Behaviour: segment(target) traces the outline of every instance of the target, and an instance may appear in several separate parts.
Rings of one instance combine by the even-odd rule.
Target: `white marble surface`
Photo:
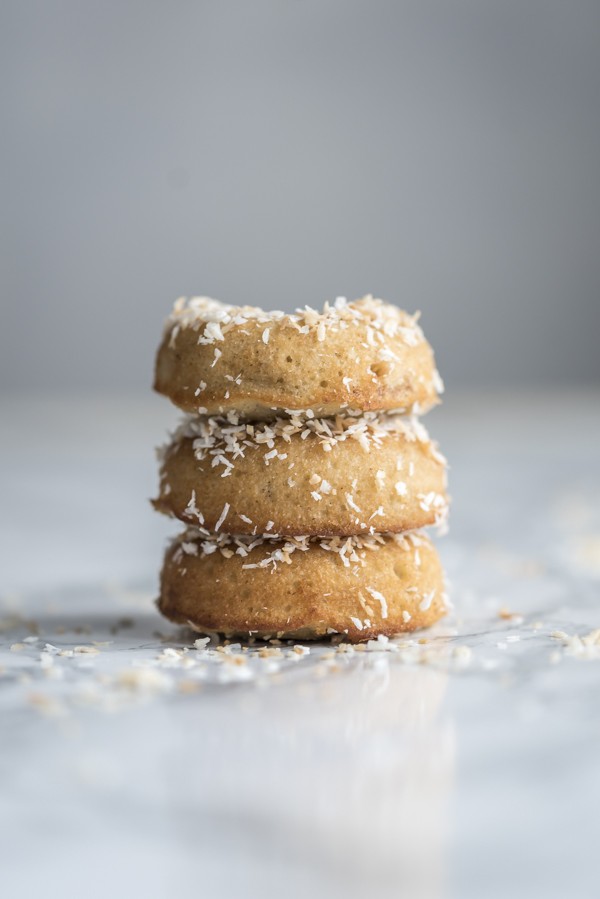
[[[4,399],[0,404],[0,532],[2,583],[0,618],[0,882],[3,897],[60,896],[79,890],[89,897],[198,895],[474,897],[598,897],[597,845],[600,834],[600,650],[592,631],[600,626],[600,395],[589,393],[577,396],[455,397],[426,421],[452,462],[452,531],[439,545],[453,585],[456,613],[431,633],[348,654],[319,645],[303,656],[284,647],[281,658],[252,655],[239,665],[218,651],[194,648],[193,638],[161,621],[151,602],[165,536],[174,529],[151,512],[145,501],[154,489],[153,447],[173,415],[160,399]],[[519,617],[499,618],[502,608]]]

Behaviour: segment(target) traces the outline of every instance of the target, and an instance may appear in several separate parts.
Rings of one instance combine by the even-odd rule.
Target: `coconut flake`
[[[367,585],[366,589],[372,597],[380,603],[381,609],[381,617],[384,619],[388,617],[388,608],[386,599],[382,593]]]
[[[218,532],[221,526],[224,522],[229,512],[230,508],[230,504],[226,502],[224,505],[222,512],[215,526],[215,532]]]

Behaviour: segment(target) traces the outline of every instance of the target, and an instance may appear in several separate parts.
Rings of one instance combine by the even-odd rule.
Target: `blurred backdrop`
[[[177,295],[196,293],[283,309],[371,292],[423,313],[423,325],[437,351],[439,366],[451,386],[573,385],[600,380],[600,176],[600,54],[600,4],[591,0],[456,0],[302,0],[179,0],[169,1],[2,0],[0,4],[1,180],[1,276],[0,381],[3,389],[104,391],[147,389],[162,321]]]

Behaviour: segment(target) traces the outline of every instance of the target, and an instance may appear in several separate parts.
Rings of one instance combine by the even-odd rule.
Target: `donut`
[[[184,422],[162,454],[159,496],[152,502],[157,510],[212,532],[241,534],[314,535],[322,536],[398,532],[445,522],[448,506],[445,461],[421,424],[400,417],[374,413],[325,419],[294,416],[263,423],[240,421],[233,413],[227,418],[191,418]]]
[[[188,625],[202,633],[218,632],[229,636],[316,639],[332,634],[341,634],[350,642],[358,642],[384,635],[388,636],[431,625],[445,614],[448,607],[442,567],[432,543],[421,533],[340,538],[284,538],[217,535],[206,536],[191,529],[178,537],[167,550],[161,575],[159,610],[172,622]]]
[[[368,296],[351,304],[339,297],[333,306],[326,303],[321,313],[307,307],[292,314],[265,311],[255,307],[236,307],[203,297],[178,300],[168,318],[156,360],[154,388],[187,413],[222,415],[234,410],[248,418],[267,420],[290,410],[309,410],[317,417],[333,416],[346,409],[369,411],[394,410],[424,412],[436,403],[443,386],[435,365],[433,353],[417,322],[418,314],[412,316],[390,304]]]

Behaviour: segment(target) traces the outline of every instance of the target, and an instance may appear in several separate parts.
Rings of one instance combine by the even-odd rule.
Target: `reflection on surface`
[[[202,862],[226,835],[236,847],[236,865],[255,878],[285,876],[288,891],[290,874],[299,888],[308,867],[313,883],[316,875],[331,892],[335,884],[354,893],[375,885],[381,894],[410,886],[410,896],[440,896],[444,861],[445,811],[452,776],[454,751],[452,727],[441,709],[448,675],[428,667],[407,667],[384,654],[375,653],[342,660],[344,670],[321,679],[312,675],[283,690],[241,691],[224,708],[218,697],[209,698],[211,727],[191,709],[174,744],[187,744],[186,756],[197,753],[203,765],[193,768],[188,779],[188,792],[177,815],[178,837],[194,846]],[[173,770],[174,788],[180,775]]]

